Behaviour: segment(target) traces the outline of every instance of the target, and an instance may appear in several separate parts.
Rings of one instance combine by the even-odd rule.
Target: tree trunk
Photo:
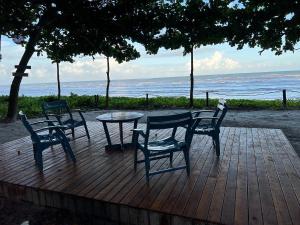
[[[110,78],[110,68],[109,61],[109,57],[105,58],[107,59],[107,73],[106,71],[107,77],[107,82],[106,93],[105,108],[108,108],[109,106],[109,94]]]
[[[56,62],[57,74],[57,81],[58,95],[58,99],[59,101],[61,97],[61,93],[60,78],[59,63],[60,62]]]
[[[190,98],[189,107],[193,107],[194,103],[193,98],[194,82],[194,75],[193,60],[193,47],[192,45],[191,54],[191,66],[190,81]]]
[[[9,100],[8,109],[5,121],[8,122],[12,122],[16,120],[17,114],[18,97],[20,85],[22,80],[22,76],[15,76],[13,79],[10,90]],[[24,73],[27,65],[35,50],[34,48],[37,41],[39,37],[39,31],[35,31],[31,35],[27,44],[25,50],[17,68],[16,73]]]

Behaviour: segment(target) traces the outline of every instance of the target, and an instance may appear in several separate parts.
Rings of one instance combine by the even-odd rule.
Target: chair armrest
[[[195,113],[208,112],[214,112],[214,110],[199,110],[191,112],[194,114]]]
[[[46,120],[42,121],[39,121],[31,123],[30,124],[30,125],[34,125],[44,123],[53,123],[58,121],[55,120]]]
[[[192,119],[199,120],[207,119],[210,120],[217,119],[220,117],[195,117]]]
[[[61,118],[62,116],[63,115],[55,114],[51,113],[53,114],[47,114],[48,116],[52,116]]]
[[[78,109],[72,109],[71,112],[86,112],[84,110]]]
[[[56,126],[49,126],[34,130],[35,132],[39,132],[51,129],[58,130],[56,129],[68,128],[65,126],[58,125]]]
[[[82,121],[85,121],[85,119],[83,115],[83,111],[79,109],[72,109],[71,112],[74,113],[72,112],[76,113],[74,112],[79,113],[80,117],[81,117]]]
[[[141,129],[132,129],[133,133],[136,133],[140,135],[144,138],[146,137],[146,136],[143,130]]]
[[[198,111],[193,111],[192,113],[193,117],[198,117],[201,113],[210,112],[214,112],[214,110],[196,110]]]

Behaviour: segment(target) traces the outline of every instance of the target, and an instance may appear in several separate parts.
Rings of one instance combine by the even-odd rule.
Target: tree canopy
[[[19,63],[19,67],[16,72],[20,74],[24,72],[26,66],[34,52],[46,52],[53,61],[69,61],[75,56],[80,54],[87,55],[103,54],[107,56],[115,58],[118,62],[127,61],[134,59],[140,56],[132,43],[138,41],[146,46],[150,44],[153,36],[160,32],[160,25],[158,15],[160,12],[161,1],[137,1],[139,0],[128,1],[122,0],[118,1],[100,0],[96,1],[84,0],[68,0],[64,1],[54,0],[46,1],[36,0],[32,1],[26,0],[13,1],[7,0],[2,0],[0,11],[1,34],[11,37],[19,35],[25,37],[26,42],[25,51]],[[17,109],[17,101],[19,89],[22,77],[14,77],[11,87],[7,118],[10,120],[15,120]]]
[[[273,0],[239,0],[231,8],[228,18],[228,27],[230,27],[230,31],[227,38],[230,45],[235,46],[239,49],[243,48],[246,43],[251,47],[261,47],[261,52],[268,49],[275,52],[276,56],[288,51],[294,51],[296,45],[300,39],[300,1],[298,0],[289,1]]]
[[[150,0],[64,0],[2,0],[0,6],[0,33],[9,37],[14,37],[20,35],[24,37],[26,41],[24,54],[21,58],[16,72],[21,74],[25,69],[31,57],[35,52],[39,53],[46,52],[49,58],[56,62],[65,61],[72,61],[73,57],[80,54],[90,56],[97,54],[102,54],[106,56],[115,58],[118,62],[129,61],[140,56],[133,43],[138,42],[144,46],[148,53],[156,53],[160,47],[171,49],[184,48],[184,54],[192,52],[193,48],[208,45],[221,43],[225,41],[239,49],[247,45],[251,47],[257,46],[264,50],[269,49],[280,55],[286,51],[294,51],[300,38],[300,0],[287,1],[277,0],[181,0],[174,1]],[[22,76],[14,77],[11,87],[7,118],[14,119],[16,115],[18,94]]]

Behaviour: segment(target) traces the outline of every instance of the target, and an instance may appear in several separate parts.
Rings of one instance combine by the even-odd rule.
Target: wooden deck
[[[219,159],[215,156],[211,140],[205,136],[194,136],[191,152],[191,174],[189,178],[184,170],[153,176],[150,181],[150,186],[146,184],[144,165],[140,164],[136,173],[133,169],[133,150],[107,152],[103,151],[106,141],[102,127],[99,122],[89,122],[88,126],[91,134],[91,141],[84,137],[70,142],[77,159],[76,165],[64,154],[60,146],[44,151],[44,174],[40,173],[34,163],[31,142],[28,137],[0,145],[0,196],[20,200],[27,201],[43,206],[69,209],[75,212],[92,214],[112,224],[215,224],[284,224],[300,224],[300,160],[294,150],[281,130],[254,128],[223,128],[221,132],[221,155]],[[110,125],[112,141],[117,142],[119,137],[117,125]],[[152,165],[154,169],[162,168],[168,165],[168,160],[162,159]],[[124,126],[126,140],[131,140],[130,131],[132,123]],[[183,156],[179,154],[174,156],[175,164],[183,163]],[[167,135],[164,131],[160,136]]]

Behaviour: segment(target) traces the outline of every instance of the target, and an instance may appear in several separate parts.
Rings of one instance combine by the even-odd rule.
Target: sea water
[[[195,98],[204,98],[207,90],[210,97],[214,98],[237,99],[282,99],[282,89],[287,89],[287,99],[300,99],[300,71],[286,71],[284,72],[243,73],[237,74],[215,75],[207,75],[195,76],[194,89],[194,94]],[[144,97],[148,93],[149,97],[162,96],[189,96],[190,84],[189,75],[180,77],[170,77],[147,79],[117,80],[112,80],[110,84],[110,96]],[[106,85],[106,80],[98,81],[62,82],[61,87],[62,95],[69,95],[72,93],[80,95],[105,95]],[[20,95],[29,96],[35,96],[56,95],[57,91],[57,83],[44,83],[40,84],[21,84]],[[0,86],[0,95],[9,95],[9,86]]]

